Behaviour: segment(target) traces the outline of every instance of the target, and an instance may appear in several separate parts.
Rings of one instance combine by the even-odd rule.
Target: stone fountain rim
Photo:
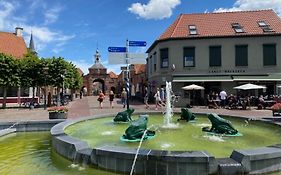
[[[111,113],[107,114],[101,114],[72,120],[68,119],[58,124],[51,128],[52,146],[56,151],[58,153],[67,159],[81,163],[85,163],[85,157],[87,157],[88,163],[112,171],[126,173],[130,172],[130,170],[126,168],[133,158],[136,152],[136,148],[130,148],[118,146],[104,146],[92,148],[84,141],[72,137],[66,134],[64,131],[68,126],[84,121],[107,117],[116,115],[116,113]],[[202,168],[205,167],[208,174],[216,173],[219,171],[223,171],[219,166],[221,158],[217,158],[205,151],[169,151],[141,149],[138,157],[138,161],[147,166],[142,165],[142,167],[151,166],[146,164],[147,162],[156,161],[162,161],[169,165],[178,162],[177,166],[185,162],[188,162],[202,164]],[[244,172],[257,172],[251,168],[251,161],[263,161],[269,159],[281,159],[281,142],[280,144],[245,150],[234,150],[228,159],[235,161],[240,167],[239,171]],[[240,116],[226,115],[220,115],[221,116],[234,117],[242,119],[249,119],[269,123],[280,126],[281,124],[269,120],[257,118]],[[159,114],[159,111],[155,111],[151,112],[139,112],[133,113],[137,115],[145,113],[150,114]],[[142,175],[148,169],[143,168],[140,170],[134,170]],[[121,166],[127,165],[121,169],[116,164],[125,161]],[[275,169],[270,169],[265,172],[277,171]],[[104,162],[115,162],[115,165],[106,163]],[[194,113],[197,114],[206,115],[206,113]],[[264,172],[265,170],[263,169],[258,171]],[[229,166],[234,166],[232,162]],[[177,114],[181,112],[174,112]]]

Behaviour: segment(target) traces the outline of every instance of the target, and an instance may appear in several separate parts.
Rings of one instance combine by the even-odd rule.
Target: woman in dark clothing
[[[113,105],[114,95],[113,91],[110,91],[109,98],[110,104],[110,108],[113,108]]]

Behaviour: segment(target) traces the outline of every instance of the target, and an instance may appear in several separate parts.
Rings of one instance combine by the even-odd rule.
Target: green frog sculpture
[[[231,122],[220,117],[216,114],[208,114],[208,119],[211,121],[212,125],[211,129],[208,128],[210,127],[206,127],[202,128],[202,131],[209,132],[217,134],[223,134],[231,136],[236,136],[240,135],[236,129],[232,126]]]
[[[127,122],[132,121],[131,116],[134,111],[134,109],[130,108],[122,112],[118,112],[116,116],[114,117],[113,121],[116,122]]]
[[[186,108],[181,108],[181,113],[180,118],[176,121],[185,120],[187,121],[185,122],[194,121],[196,118],[197,117]]]
[[[139,119],[132,121],[130,125],[126,130],[124,135],[121,138],[122,141],[140,141],[142,137],[146,130],[146,133],[144,137],[144,140],[149,139],[155,136],[155,131],[153,131],[147,130],[148,116],[149,115],[141,115],[140,114]]]

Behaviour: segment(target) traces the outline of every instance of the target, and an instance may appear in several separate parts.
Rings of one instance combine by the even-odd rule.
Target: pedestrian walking
[[[113,108],[113,106],[114,94],[112,90],[111,90],[109,95],[110,107],[111,108]]]
[[[146,86],[145,90],[144,103],[146,105],[146,109],[150,108],[149,107],[148,103],[149,95],[147,88]]]
[[[124,87],[123,90],[121,94],[121,101],[123,105],[123,107],[124,109],[127,103],[127,93]]]
[[[158,106],[161,107],[160,102],[161,104],[160,92],[158,87],[157,90],[154,96],[155,100],[155,106],[156,104],[155,109],[156,110],[158,110]]]
[[[103,107],[103,101],[105,97],[104,93],[100,90],[99,93],[98,102],[99,100],[99,106],[101,110]]]

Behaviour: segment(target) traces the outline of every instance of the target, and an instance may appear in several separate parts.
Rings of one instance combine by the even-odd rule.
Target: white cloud
[[[15,15],[15,12],[18,12],[22,4],[19,3],[19,1],[7,0],[0,0],[0,31],[7,31],[14,32],[14,28],[18,26],[24,28],[24,37],[28,46],[30,37],[30,32],[32,31],[34,37],[36,49],[39,53],[43,50],[48,46],[54,53],[58,53],[59,51],[64,50],[62,48],[67,42],[75,37],[75,35],[67,35],[60,31],[55,31],[51,29],[46,26],[38,25],[29,25],[34,21],[28,21],[28,18],[24,17],[29,12],[28,10],[24,13],[19,15]],[[30,3],[31,5],[25,8],[33,9],[34,10],[38,8],[42,11],[47,8],[46,5],[44,5],[42,0],[34,0],[34,3]],[[62,9],[59,5],[54,8],[50,9],[50,13],[52,11],[57,15]],[[58,16],[48,16],[48,22],[55,22]]]
[[[60,11],[61,13],[62,7],[60,6],[56,6],[52,8],[45,11],[47,12],[44,13],[45,19],[44,25],[45,23],[45,25],[50,24],[56,22],[59,16]]]
[[[215,9],[215,12],[232,11],[250,10],[268,9],[273,9],[280,17],[281,15],[281,0],[237,0],[234,4],[232,8],[223,8]]]
[[[5,22],[9,17],[15,9],[15,7],[12,3],[4,1],[0,1],[0,30],[1,30],[5,29],[6,25],[5,27]]]
[[[134,3],[127,9],[132,13],[137,15],[141,18],[148,19],[161,19],[168,18],[172,15],[172,11],[175,7],[181,3],[181,0],[150,0],[147,4],[135,3]]]

